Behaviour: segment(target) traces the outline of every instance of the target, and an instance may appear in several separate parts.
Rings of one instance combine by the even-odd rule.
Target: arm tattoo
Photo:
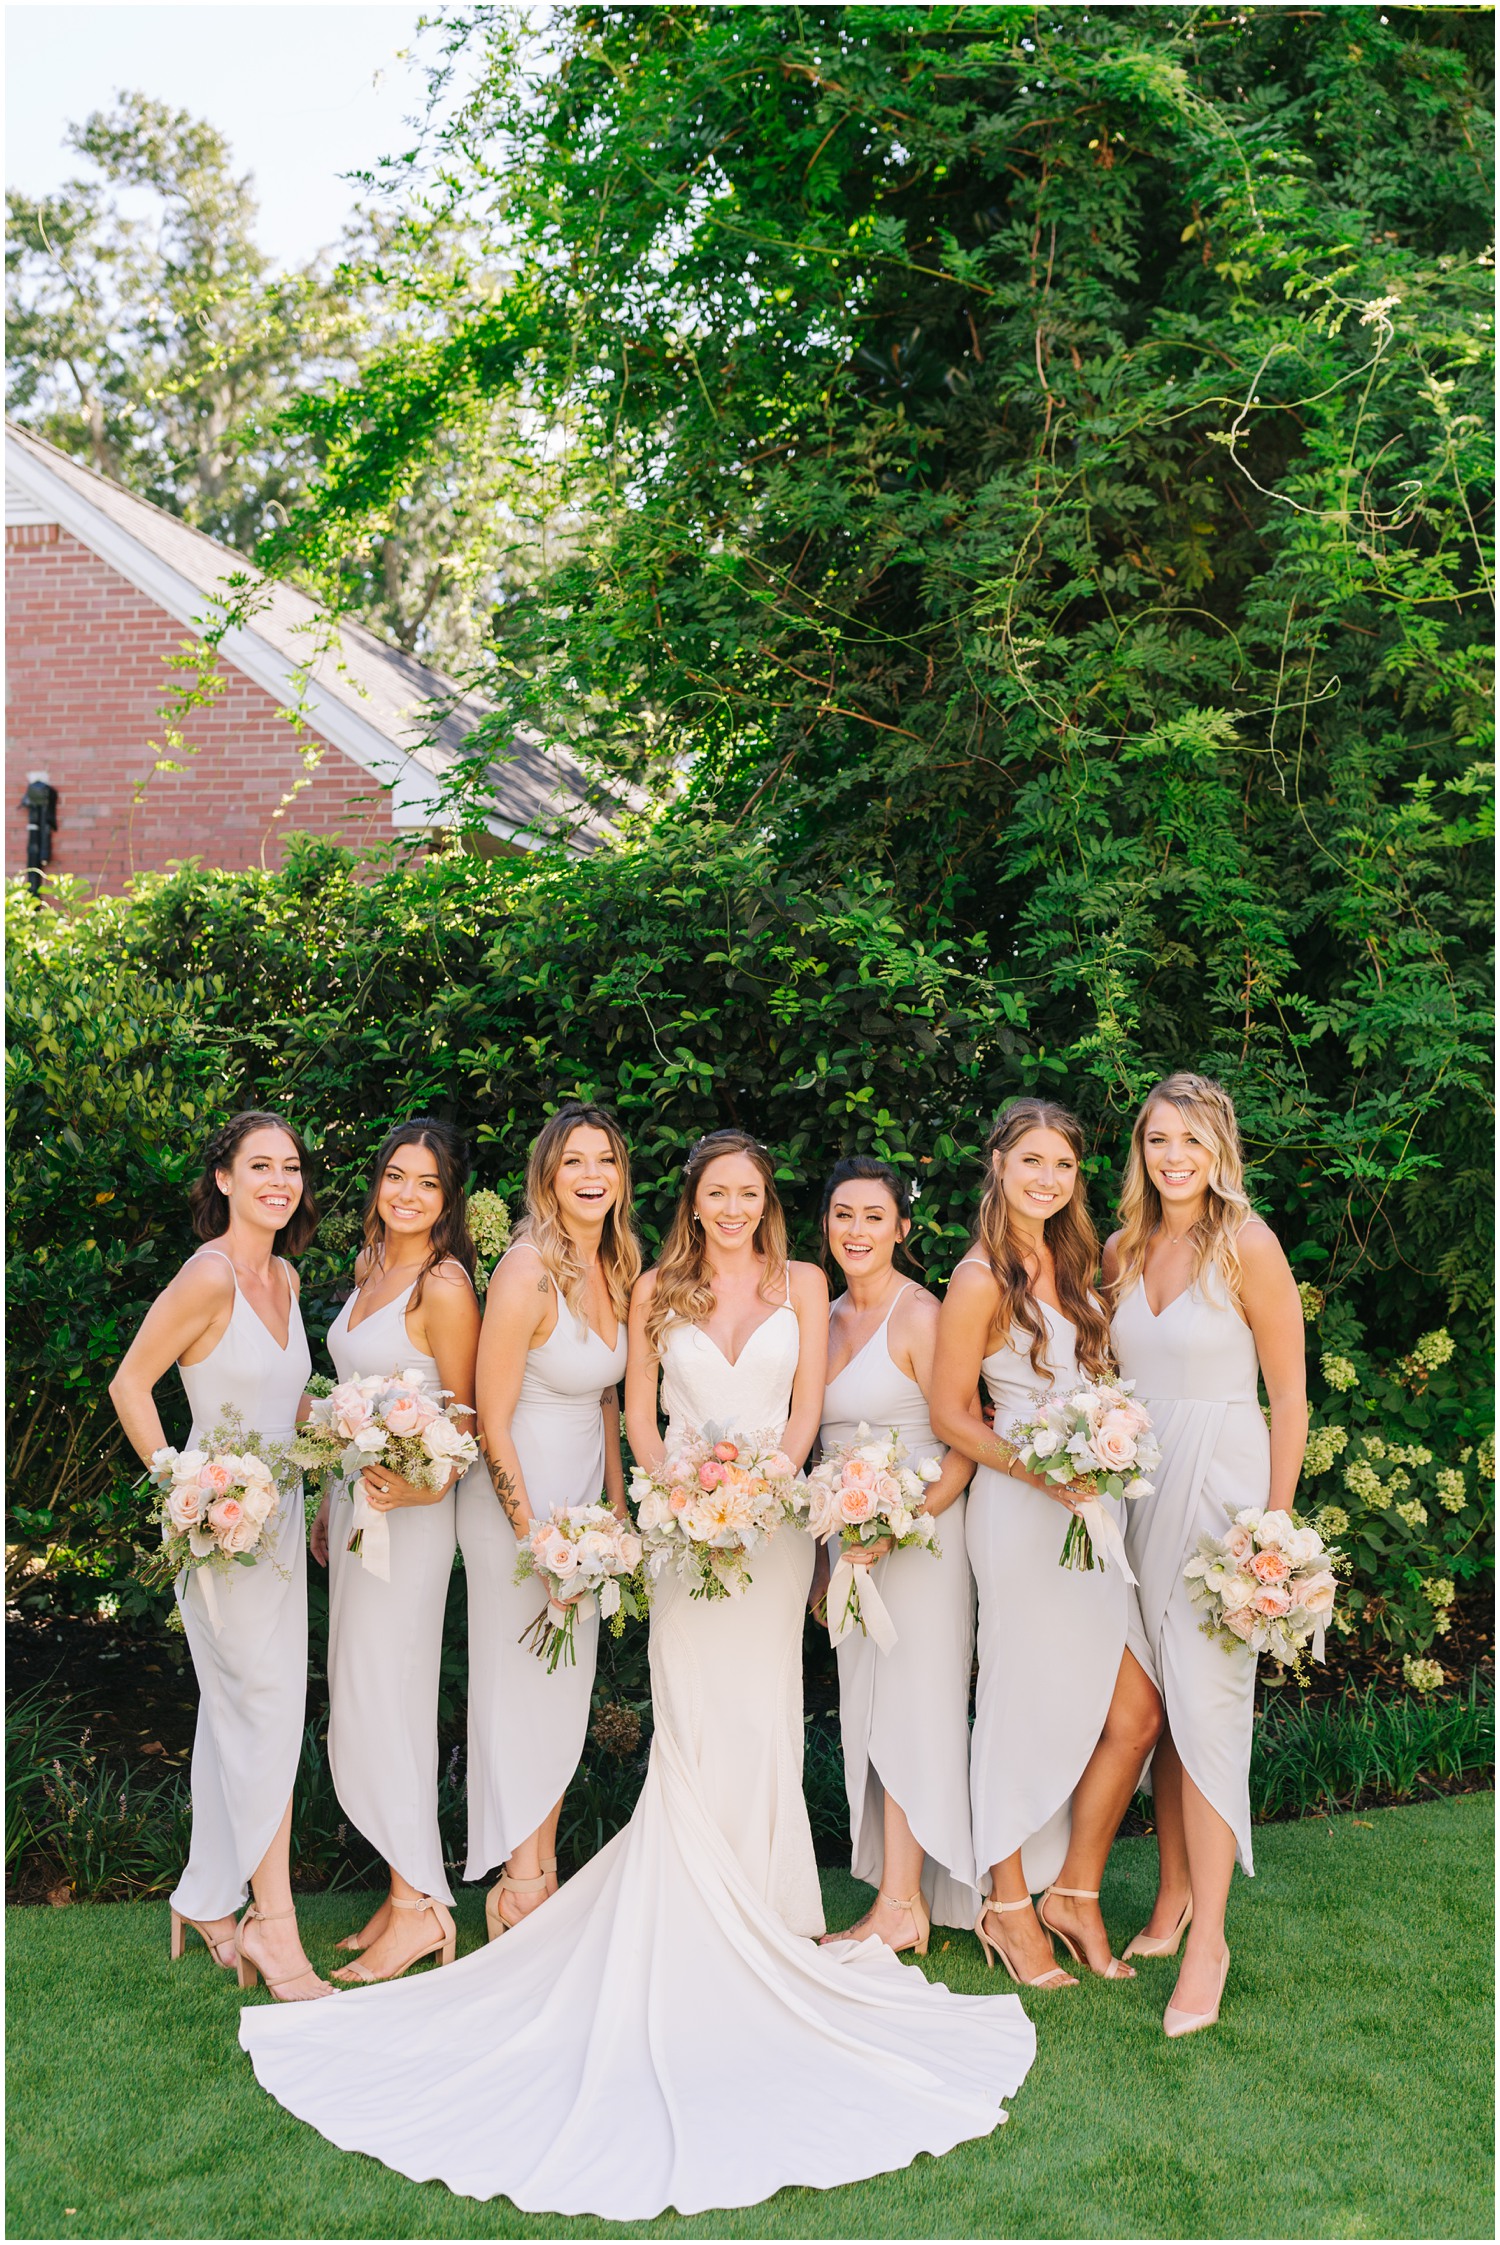
[[[505,1469],[496,1455],[485,1452],[485,1462],[497,1497],[511,1527],[518,1537],[522,1534],[519,1499],[514,1480]]]

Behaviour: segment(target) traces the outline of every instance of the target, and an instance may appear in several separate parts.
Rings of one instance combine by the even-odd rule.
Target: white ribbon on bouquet
[[[841,1556],[832,1572],[827,1599],[828,1624],[831,1642],[835,1647],[860,1624],[882,1652],[889,1652],[897,1641],[897,1632],[873,1579],[873,1566],[854,1566],[847,1556]]]
[[[1114,1516],[1098,1498],[1079,1501],[1074,1508],[1075,1516],[1082,1521],[1087,1530],[1096,1555],[1101,1555],[1107,1564],[1111,1562],[1119,1568],[1128,1584],[1135,1585],[1137,1580],[1129,1564],[1123,1537]]]
[[[390,1532],[387,1514],[371,1506],[364,1493],[362,1474],[349,1485],[354,1511],[354,1520],[350,1538],[351,1544],[357,1534],[361,1537],[359,1557],[365,1569],[384,1582],[390,1582]]]

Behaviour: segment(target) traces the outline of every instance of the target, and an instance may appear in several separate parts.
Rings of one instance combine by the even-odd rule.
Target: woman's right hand
[[[309,1536],[309,1549],[316,1563],[326,1568],[329,1562],[329,1535],[330,1501],[326,1493],[312,1524]]]

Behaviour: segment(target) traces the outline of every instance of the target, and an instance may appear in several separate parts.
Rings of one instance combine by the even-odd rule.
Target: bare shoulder
[[[520,1240],[512,1245],[496,1267],[490,1281],[489,1292],[509,1301],[545,1290],[548,1283],[539,1250],[528,1240]]]
[[[1272,1228],[1260,1216],[1252,1216],[1242,1228],[1235,1243],[1242,1270],[1253,1278],[1267,1278],[1289,1270],[1287,1258]]]
[[[950,1276],[946,1291],[946,1299],[978,1301],[984,1299],[992,1303],[998,1299],[999,1289],[995,1273],[986,1259],[969,1255],[960,1261]]]
[[[430,1288],[436,1297],[452,1296],[464,1300],[473,1298],[475,1290],[469,1274],[457,1259],[449,1258],[440,1263],[427,1273],[424,1285],[424,1296]]]
[[[793,1261],[787,1264],[793,1302],[798,1305],[826,1310],[828,1303],[828,1281],[819,1265],[806,1262]]]
[[[1109,1234],[1102,1251],[1101,1266],[1102,1277],[1106,1283],[1112,1281],[1118,1266],[1120,1249],[1123,1233],[1120,1229]]]
[[[937,1298],[925,1286],[913,1284],[899,1297],[893,1311],[891,1321],[893,1334],[915,1334],[929,1327],[935,1329],[940,1313],[940,1305]]]
[[[192,1256],[177,1272],[165,1291],[185,1309],[199,1311],[208,1316],[223,1307],[232,1305],[236,1290],[236,1280],[232,1265],[221,1252],[204,1250]]]
[[[283,1259],[284,1265],[288,1278],[294,1300],[300,1301],[301,1283],[300,1273],[288,1259]]]
[[[650,1302],[655,1292],[658,1274],[657,1266],[652,1266],[642,1272],[635,1282],[631,1296],[631,1309],[645,1308]]]

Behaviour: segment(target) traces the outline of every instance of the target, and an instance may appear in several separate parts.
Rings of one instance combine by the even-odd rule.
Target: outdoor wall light
[[[57,825],[58,793],[42,772],[34,771],[29,774],[27,786],[19,804],[27,813],[28,823],[26,879],[31,893],[36,894],[40,888],[43,870],[52,858],[52,838]]]

